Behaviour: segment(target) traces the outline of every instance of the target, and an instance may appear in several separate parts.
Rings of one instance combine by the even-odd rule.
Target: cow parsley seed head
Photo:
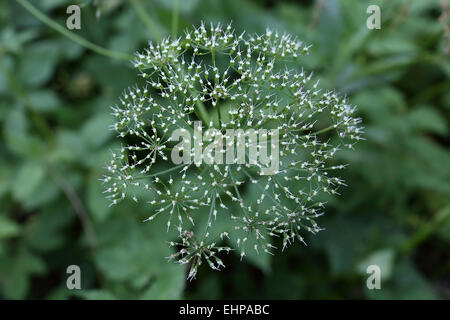
[[[223,268],[223,263],[218,256],[220,252],[232,250],[225,244],[234,241],[234,246],[243,258],[250,249],[260,254],[274,254],[276,249],[272,239],[279,238],[283,249],[295,241],[306,243],[305,233],[317,234],[321,229],[316,220],[324,213],[323,194],[336,194],[344,181],[336,175],[338,169],[343,169],[345,165],[335,164],[334,157],[339,150],[353,147],[363,132],[360,119],[354,116],[356,108],[335,92],[321,89],[312,74],[298,68],[298,59],[309,52],[310,46],[287,34],[282,34],[268,29],[264,34],[235,33],[231,25],[202,25],[186,32],[178,39],[167,38],[136,54],[133,64],[145,82],[145,86],[128,88],[112,110],[117,122],[112,126],[125,145],[112,155],[103,180],[107,197],[115,204],[127,197],[138,202],[137,190],[141,189],[149,195],[145,200],[151,213],[146,221],[164,219],[168,230],[176,229],[180,240],[169,242],[177,251],[168,259],[190,266],[189,279],[194,278],[201,263],[206,262],[214,271]],[[223,231],[224,220],[229,229]],[[216,225],[219,218],[222,222],[220,228]]]

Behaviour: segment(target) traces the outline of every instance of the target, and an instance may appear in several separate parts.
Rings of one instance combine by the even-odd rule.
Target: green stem
[[[219,125],[219,129],[220,131],[222,127],[221,116],[220,107],[220,103],[218,103],[217,107],[218,119]],[[213,66],[216,67],[215,56],[215,49],[211,50],[211,55]]]
[[[159,41],[163,38],[162,37],[161,33],[157,25],[153,22],[152,18],[148,15],[144,7],[141,5],[140,0],[130,0],[131,3],[138,16],[141,20],[147,27],[151,33],[153,38],[158,41]]]
[[[175,38],[177,37],[178,27],[178,23],[179,17],[178,19],[179,11],[179,5],[178,0],[174,0],[173,8],[172,13],[172,34],[173,38]]]
[[[218,103],[217,108],[218,118],[219,126],[219,130],[222,130],[222,123],[221,116],[220,103]]]
[[[195,113],[198,117],[205,125],[207,127],[209,127],[210,121],[209,115],[203,103],[199,100],[197,100],[195,109],[194,111]],[[191,91],[191,90],[188,89],[191,94],[192,95],[193,95]]]
[[[215,61],[215,50],[213,50],[215,49],[211,50],[211,55],[214,68],[216,66]]]
[[[445,223],[450,217],[450,205],[440,210],[436,213],[431,221],[421,226],[417,232],[407,241],[402,245],[400,246],[399,250],[399,254],[404,255],[410,252],[415,248],[425,241],[431,236],[433,235],[435,231]]]
[[[27,0],[16,0],[18,3],[39,20],[47,25],[51,28],[77,43],[82,46],[95,52],[99,54],[113,58],[121,59],[125,60],[129,60],[133,59],[133,56],[126,53],[119,52],[113,51],[97,45],[87,40],[68,30],[51,19],[35,7]]]
[[[317,135],[331,130],[335,128],[335,125],[332,125],[328,127],[313,133],[315,135]]]
[[[189,164],[181,164],[174,167],[172,167],[168,169],[164,170],[148,175],[137,177],[135,178],[136,180],[149,178],[158,176],[176,170],[185,166]]]
[[[50,165],[47,165],[47,170],[57,186],[62,190],[71,204],[74,210],[80,221],[83,230],[86,235],[86,237],[89,247],[94,250],[98,247],[98,242],[93,225],[92,221],[90,219],[86,209],[84,205],[79,196],[73,187],[67,180],[64,176],[60,174],[57,170]]]
[[[209,115],[204,105],[201,101],[198,101],[196,104],[195,112],[200,119],[201,120],[203,121],[206,127],[209,127],[210,123]]]

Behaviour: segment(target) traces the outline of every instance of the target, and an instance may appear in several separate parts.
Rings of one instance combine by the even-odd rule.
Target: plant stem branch
[[[418,231],[407,241],[399,248],[399,253],[404,255],[408,253],[425,241],[431,236],[433,235],[436,230],[444,224],[450,217],[450,205],[440,210],[436,213],[431,221],[427,223],[420,227]]]
[[[82,202],[73,188],[61,174],[60,174],[54,169],[48,165],[47,168],[50,175],[53,179],[55,183],[59,186],[71,203],[82,224],[82,227],[86,235],[89,246],[94,250],[97,246],[97,241],[93,229],[92,224],[89,218]],[[23,101],[25,107],[36,127],[43,137],[48,148],[52,146],[54,139],[52,130],[44,118],[30,106],[29,100],[24,89],[11,72],[6,72],[9,78],[10,86],[21,100]]]
[[[333,129],[335,129],[335,125],[332,125],[328,127],[313,133],[314,135],[318,135],[319,134],[324,133]]]
[[[177,36],[178,28],[178,24],[179,16],[178,18],[179,12],[179,5],[178,0],[174,0],[173,8],[172,13],[172,34],[173,38],[176,38]]]
[[[80,220],[83,229],[87,239],[89,245],[91,249],[95,249],[98,245],[98,244],[93,227],[86,210],[80,198],[74,189],[66,179],[60,174],[55,170],[52,167],[48,166],[48,171],[50,175],[54,181],[61,189],[64,193],[70,202],[73,208]]]
[[[174,167],[168,168],[170,169],[163,170],[159,172],[154,173],[149,175],[141,176],[135,178],[136,180],[141,179],[145,179],[162,175],[163,174],[171,172],[175,170],[183,167],[189,164],[182,164],[178,165]]]
[[[210,122],[209,115],[204,105],[201,101],[198,101],[196,104],[195,112],[200,119],[204,122],[206,127],[209,127]]]
[[[34,16],[42,22],[61,34],[82,46],[95,52],[99,54],[113,58],[125,60],[129,60],[133,59],[133,56],[126,53],[119,52],[110,50],[95,44],[87,40],[68,30],[54,21],[39,10],[35,7],[27,0],[16,0],[18,3]]]
[[[218,103],[217,108],[218,118],[219,126],[219,130],[222,130],[222,125],[221,114],[220,103]]]

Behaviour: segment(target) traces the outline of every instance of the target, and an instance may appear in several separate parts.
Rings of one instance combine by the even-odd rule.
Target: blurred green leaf
[[[433,291],[431,286],[427,283],[421,274],[407,261],[403,260],[396,267],[389,281],[381,281],[381,290],[371,290],[365,289],[369,298],[374,299],[406,299],[410,300],[419,299],[423,300],[436,299],[436,296]]]
[[[0,240],[16,236],[19,234],[20,230],[20,226],[16,223],[5,217],[4,215],[0,214]]]
[[[107,114],[100,114],[88,120],[83,127],[81,131],[81,134],[87,145],[93,149],[95,149],[99,147],[103,144],[112,136],[112,132],[109,128],[113,123],[111,116]]]
[[[112,211],[110,206],[110,202],[105,197],[103,193],[103,187],[101,182],[93,176],[88,182],[87,189],[87,204],[90,211],[94,219],[99,222],[104,222],[108,218]]]
[[[440,114],[430,106],[426,107],[421,107],[413,109],[408,115],[409,119],[408,120],[414,128],[418,130],[429,131],[429,132],[444,135],[448,134],[448,126],[444,118],[440,116]]]
[[[12,192],[15,198],[20,201],[26,201],[28,197],[32,197],[34,192],[39,188],[42,182],[45,177],[45,171],[42,165],[38,163],[32,162],[28,162],[23,164],[19,170],[17,176],[14,181],[12,188]]]
[[[22,299],[26,297],[29,287],[29,276],[34,275],[43,274],[46,270],[46,266],[42,259],[27,249],[21,248],[18,253],[9,259],[0,260],[0,283],[3,289],[3,294],[10,299]]]
[[[59,249],[66,243],[65,230],[74,219],[74,214],[68,211],[68,209],[54,206],[50,209],[42,210],[32,217],[27,223],[25,227],[26,234],[25,239],[31,248],[44,252]]]
[[[367,267],[371,265],[375,265],[379,267],[381,271],[381,277],[382,281],[387,280],[391,277],[392,273],[395,253],[394,253],[393,249],[389,248],[384,248],[386,249],[381,249],[374,252],[367,257],[357,265],[357,269],[361,274],[366,275]]]
[[[89,300],[115,300],[117,299],[112,293],[105,290],[81,290],[83,291],[76,292],[76,295],[82,298]]]
[[[29,93],[28,97],[31,105],[34,110],[41,112],[45,112],[52,111],[58,108],[59,104],[60,104],[59,100],[57,96],[53,91],[49,90],[40,90]]]
[[[185,268],[180,265],[175,265],[171,264],[166,267],[165,270],[160,273],[155,280],[151,282],[149,289],[139,298],[143,299],[159,300],[176,299],[180,299],[184,288],[185,280]]]
[[[27,49],[21,57],[19,66],[18,75],[22,82],[29,86],[34,87],[41,85],[50,79],[55,69],[58,57],[58,52],[52,47],[51,43],[37,43]]]

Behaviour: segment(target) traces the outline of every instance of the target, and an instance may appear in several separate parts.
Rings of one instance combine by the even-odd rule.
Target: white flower
[[[324,194],[337,194],[337,188],[345,183],[333,173],[345,166],[332,163],[336,152],[343,148],[353,148],[354,143],[362,139],[361,119],[354,116],[356,109],[335,92],[322,90],[311,74],[296,69],[295,59],[309,52],[310,47],[290,35],[268,30],[263,35],[235,34],[231,26],[213,25],[208,29],[203,24],[191,31],[186,31],[184,37],[176,39],[167,38],[156,44],[152,44],[142,53],[136,53],[133,63],[147,83],[145,88],[130,88],[111,111],[117,120],[113,128],[120,137],[132,142],[113,155],[104,178],[106,196],[115,204],[129,195],[137,201],[133,190],[140,187],[148,193],[147,203],[153,208],[153,213],[147,220],[167,218],[167,228],[176,227],[181,240],[170,244],[179,251],[169,258],[180,263],[190,263],[189,279],[196,277],[198,266],[205,260],[215,271],[225,266],[216,254],[231,248],[215,246],[215,241],[224,241],[230,234],[235,234],[242,258],[247,250],[254,250],[260,254],[273,254],[275,248],[271,241],[272,237],[282,237],[282,250],[296,239],[303,243],[305,232],[315,234],[321,230],[315,220],[324,213],[324,203],[319,198]],[[197,120],[202,120],[204,127],[215,126],[227,140],[226,129],[276,129],[279,133],[279,141],[270,141],[269,135],[263,136],[273,145],[279,142],[279,168],[274,175],[258,175],[261,164],[235,162],[209,165],[202,162],[198,167],[192,162],[175,165],[168,160],[174,142],[169,139],[174,130],[183,129],[191,133]],[[216,220],[221,214],[234,225],[227,231],[214,229]],[[204,207],[209,212],[205,227],[198,226],[199,212]],[[244,138],[246,150],[250,147],[249,142]],[[331,132],[339,133],[331,140]]]

